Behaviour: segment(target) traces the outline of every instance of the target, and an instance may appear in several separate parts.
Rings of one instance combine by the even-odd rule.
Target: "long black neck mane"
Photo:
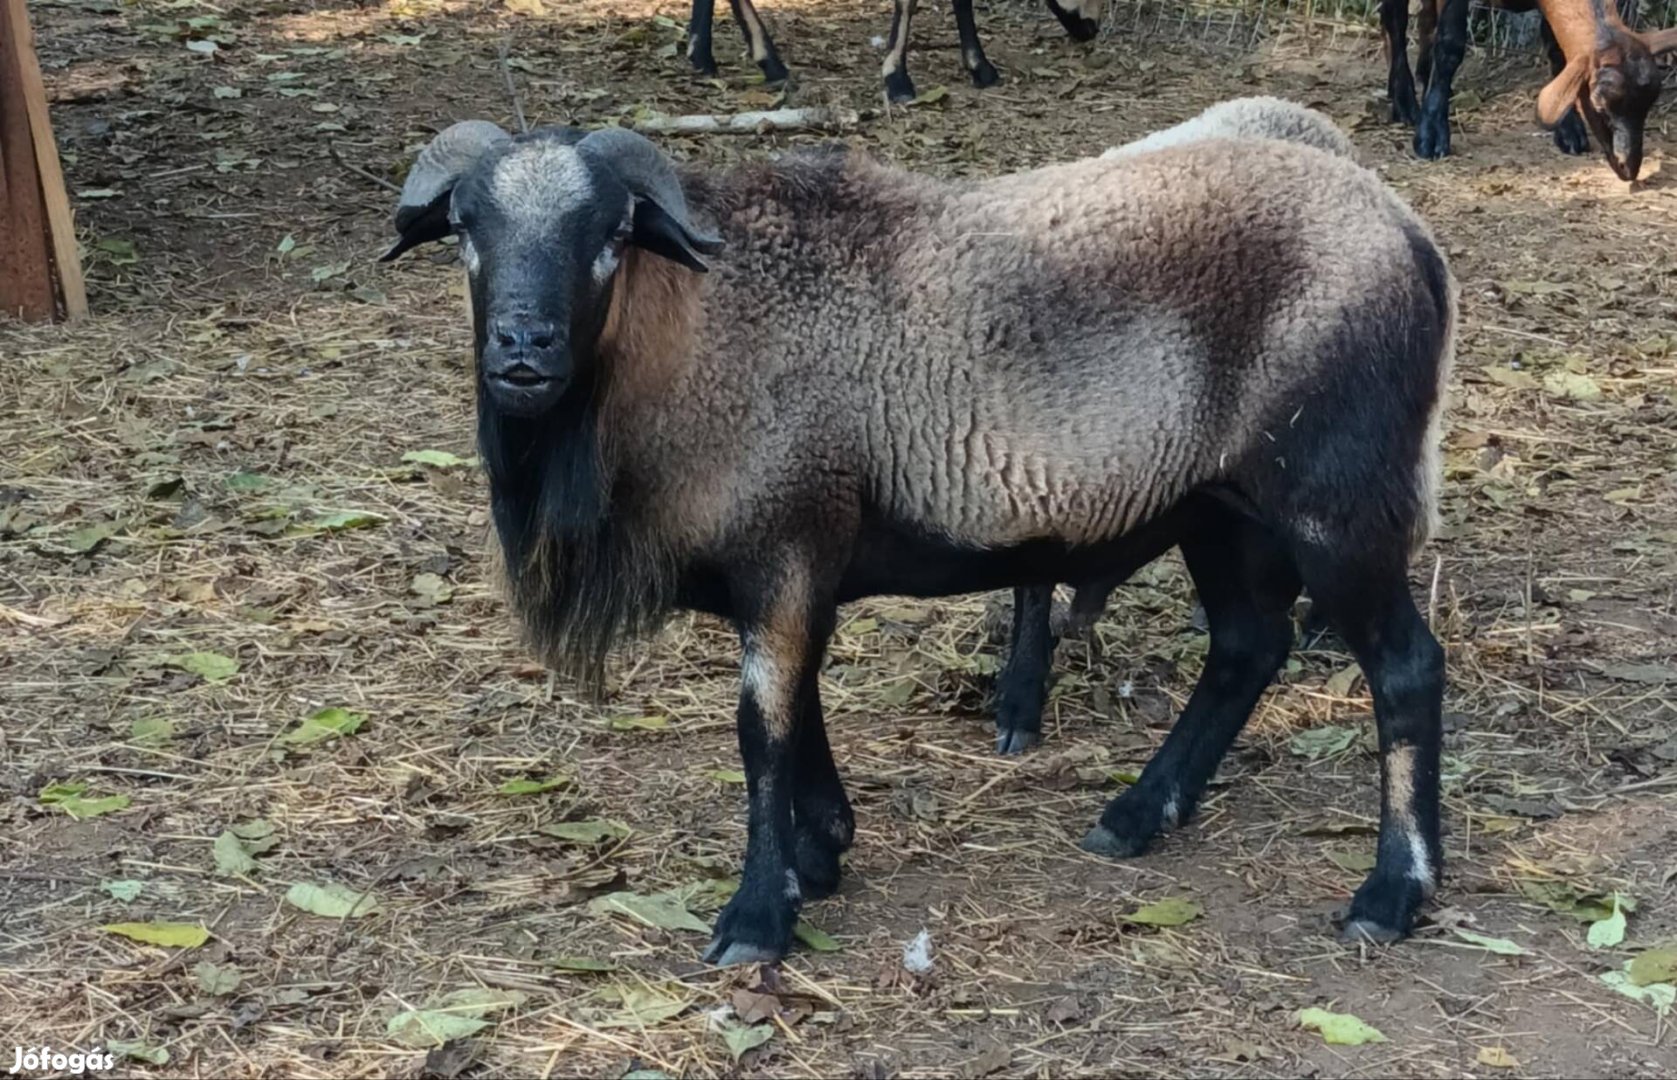
[[[511,417],[495,411],[481,385],[478,389],[479,446],[489,480],[493,518],[502,547],[511,600],[532,648],[552,667],[597,688],[610,650],[619,642],[655,631],[669,614],[673,600],[673,574],[665,556],[646,530],[635,527],[631,495],[606,462],[598,431],[598,387],[591,381],[573,386],[552,414],[534,418]]]

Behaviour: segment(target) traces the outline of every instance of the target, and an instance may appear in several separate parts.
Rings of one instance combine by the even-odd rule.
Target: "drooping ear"
[[[1677,27],[1672,27],[1639,35],[1650,52],[1656,56],[1677,50]]]
[[[1560,73],[1541,90],[1537,102],[1537,113],[1540,123],[1547,128],[1552,128],[1558,124],[1568,110],[1575,104],[1590,67],[1590,56],[1580,56],[1569,61]]]
[[[446,237],[451,230],[448,220],[449,201],[456,183],[472,168],[486,151],[512,137],[496,125],[487,121],[474,120],[455,123],[436,135],[418,156],[405,181],[394,216],[394,223],[400,238],[379,260],[390,261],[412,247]]]
[[[612,127],[592,132],[576,145],[578,152],[611,169],[634,196],[633,229],[629,242],[700,273],[709,269],[701,254],[715,254],[723,247],[720,237],[700,231],[692,221],[680,181],[669,159],[648,138],[627,129]]]

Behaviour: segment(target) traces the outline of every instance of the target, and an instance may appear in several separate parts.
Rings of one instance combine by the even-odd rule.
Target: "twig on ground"
[[[329,152],[334,161],[347,170],[359,176],[391,191],[400,193],[401,187],[394,183],[369,172],[345,160],[334,143],[327,141]]]
[[[851,110],[820,107],[809,107],[715,115],[653,116],[634,122],[635,129],[644,132],[678,135],[723,134],[752,134],[775,131],[841,131],[859,124],[859,114]]]
[[[509,64],[509,42],[503,39],[498,48],[498,59],[506,90],[510,98],[521,135],[528,132],[529,128],[522,105],[521,97],[516,87]]]

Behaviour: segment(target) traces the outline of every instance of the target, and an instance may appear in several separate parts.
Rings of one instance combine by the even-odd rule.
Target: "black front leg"
[[[723,966],[776,960],[789,950],[803,897],[799,871],[799,831],[794,828],[794,806],[805,806],[806,833],[822,827],[832,835],[831,807],[807,802],[799,786],[812,770],[799,768],[799,756],[826,758],[824,731],[818,745],[805,727],[808,716],[800,709],[801,687],[814,679],[833,618],[832,603],[815,604],[805,573],[785,572],[770,580],[737,582],[733,604],[743,643],[742,684],[737,721],[749,803],[747,848],[739,888],[721,913],[704,960]]]
[[[830,610],[825,624],[813,619],[810,640],[811,656],[799,681],[797,705],[799,719],[795,737],[793,814],[794,826],[794,860],[804,898],[817,899],[831,895],[837,889],[840,873],[839,856],[851,846],[854,836],[854,815],[840,779],[827,738],[818,687],[821,657],[832,630]]]
[[[962,57],[974,85],[979,88],[987,88],[997,83],[1001,76],[985,56],[976,28],[972,0],[953,0],[953,11],[957,26]]]
[[[905,104],[915,99],[916,92],[907,68],[908,46],[912,19],[917,5],[917,0],[894,0],[893,15],[882,68],[887,100],[892,103]]]
[[[1572,155],[1586,154],[1589,149],[1589,140],[1586,127],[1576,107],[1569,108],[1555,127],[1552,134],[1555,145],[1561,152]],[[1551,78],[1558,76],[1565,67],[1567,62],[1564,52],[1560,47],[1546,19],[1541,23],[1541,33],[1551,64]]]
[[[1433,47],[1433,65],[1414,141],[1415,153],[1425,159],[1436,159],[1448,155],[1451,149],[1450,108],[1454,77],[1465,55],[1467,36],[1468,0],[1443,0],[1436,40]]]
[[[1008,657],[996,683],[996,702],[997,752],[1004,754],[1019,754],[1039,741],[1048,678],[1055,644],[1050,625],[1053,586],[1015,588],[1012,633]]]
[[[750,0],[730,0],[734,16],[739,25],[752,59],[762,71],[766,82],[771,85],[785,82],[789,72],[781,60],[765,25]]]
[[[1413,78],[1409,62],[1407,40],[1408,0],[1382,0],[1380,11],[1383,37],[1389,63],[1388,92],[1391,120],[1414,126],[1420,116]],[[1430,4],[1434,0],[1423,0],[1423,4]]]
[[[693,0],[691,15],[688,30],[687,56],[692,67],[702,75],[715,75],[717,71],[712,44],[712,29],[714,9],[714,0]]]

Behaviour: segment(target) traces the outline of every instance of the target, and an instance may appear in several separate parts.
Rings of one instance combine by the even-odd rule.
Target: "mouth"
[[[528,392],[542,389],[553,382],[551,378],[537,371],[528,365],[520,363],[505,370],[492,373],[489,377],[489,381],[499,388],[519,392]]]

